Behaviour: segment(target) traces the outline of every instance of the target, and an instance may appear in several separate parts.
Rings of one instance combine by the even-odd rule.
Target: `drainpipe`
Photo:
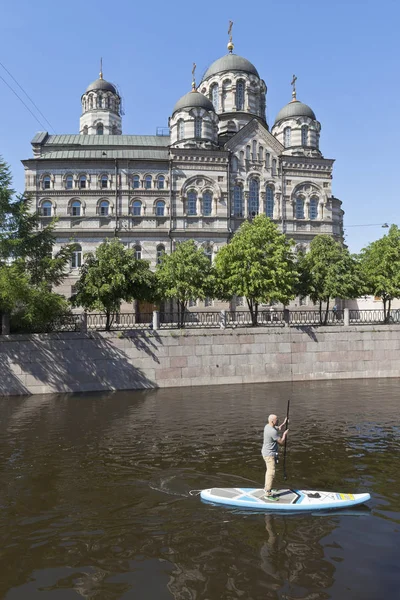
[[[168,235],[170,239],[170,253],[174,252],[173,251],[173,241],[172,237],[173,221],[173,169],[173,158],[172,160],[171,155],[170,153],[169,166],[169,175],[170,191],[169,195],[170,205],[170,211],[169,230]]]
[[[232,234],[231,212],[231,196],[230,189],[231,191],[230,184],[230,162],[232,154],[232,152],[228,151],[227,175],[227,198],[228,220],[228,237],[227,241],[229,242],[229,240]]]
[[[119,160],[115,159],[115,224],[114,237],[118,237],[118,161]]]

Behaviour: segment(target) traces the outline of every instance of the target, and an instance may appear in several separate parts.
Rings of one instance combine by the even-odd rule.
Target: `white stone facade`
[[[154,267],[161,252],[171,252],[178,241],[193,238],[212,258],[246,219],[263,212],[275,221],[280,229],[295,240],[297,247],[306,248],[316,234],[325,233],[343,241],[343,213],[340,201],[331,194],[333,160],[324,158],[319,149],[320,125],[311,109],[294,99],[278,114],[282,116],[270,130],[265,119],[266,86],[253,65],[241,57],[229,53],[211,65],[197,89],[178,100],[169,120],[170,136],[146,136],[122,135],[120,99],[115,87],[101,78],[90,85],[82,97],[82,113],[78,135],[49,135],[45,132],[37,134],[32,142],[34,158],[23,161],[26,172],[26,191],[32,194],[44,225],[52,215],[59,217],[56,227],[58,247],[73,240],[79,245],[69,276],[60,289],[70,297],[84,253],[95,250],[103,240],[117,236]]]

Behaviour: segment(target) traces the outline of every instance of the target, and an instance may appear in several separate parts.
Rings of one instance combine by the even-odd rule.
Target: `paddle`
[[[285,437],[284,446],[284,457],[283,466],[284,480],[287,480],[286,465],[286,461],[287,441],[287,436]],[[290,398],[288,401],[287,408],[287,413],[286,417],[285,430],[289,429],[288,428],[289,418],[290,402]]]

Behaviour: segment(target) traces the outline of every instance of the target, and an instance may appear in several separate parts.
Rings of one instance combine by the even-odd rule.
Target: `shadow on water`
[[[147,377],[140,368],[133,366],[125,350],[115,347],[106,336],[95,332],[84,334],[77,334],[74,340],[74,334],[39,334],[17,342],[4,340],[0,345],[0,395],[10,394],[15,395],[30,394],[29,387],[34,386],[47,386],[54,391],[98,391],[106,389],[140,389],[153,388],[157,385]],[[120,339],[128,341],[127,346],[137,349],[149,357],[155,362],[159,362],[155,350],[163,343],[157,332],[133,331],[122,334]],[[60,358],[54,361],[55,352]]]

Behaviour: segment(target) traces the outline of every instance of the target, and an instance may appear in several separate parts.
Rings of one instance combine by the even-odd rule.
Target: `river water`
[[[11,599],[170,599],[188,600],[329,599],[373,600],[398,597],[400,582],[399,561],[400,541],[400,472],[399,380],[353,381],[206,387],[94,394],[17,397],[0,400],[0,534],[0,598]],[[265,471],[260,452],[265,419],[272,411],[284,418],[288,397],[292,401],[287,463],[288,483],[293,487],[351,492],[369,491],[373,497],[369,505],[348,511],[301,515],[263,514],[207,505],[189,491],[202,488],[262,485]],[[276,485],[283,484],[281,459]]]

